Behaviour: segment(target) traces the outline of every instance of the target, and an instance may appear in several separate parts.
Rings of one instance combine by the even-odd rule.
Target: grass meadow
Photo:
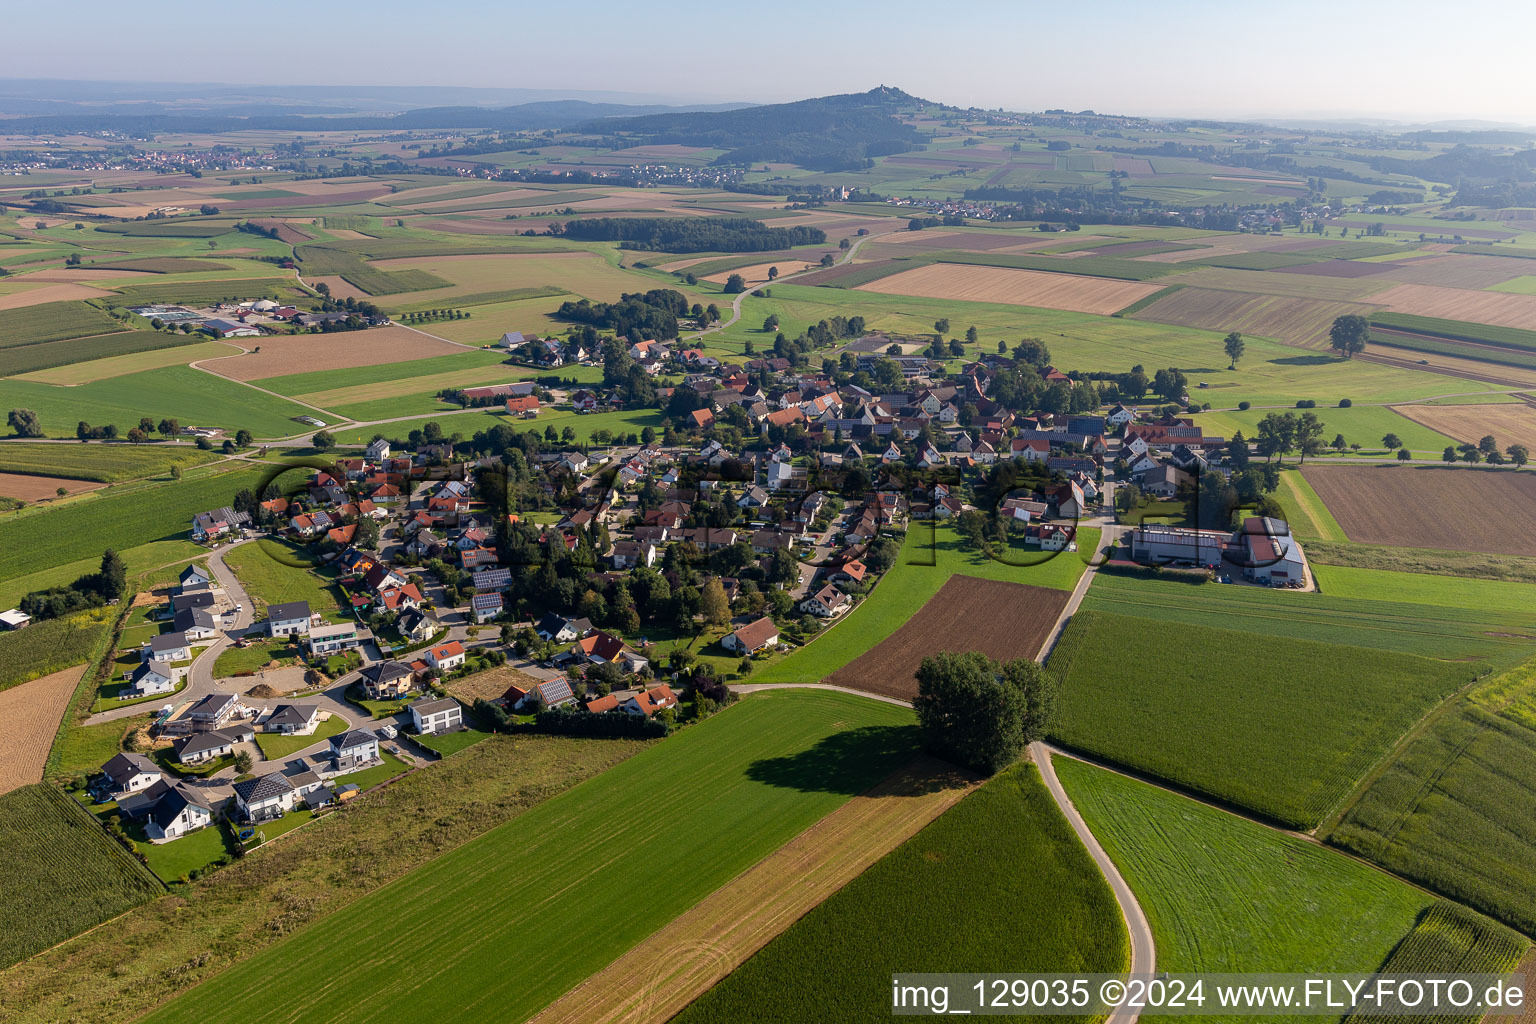
[[[6,865],[7,898],[0,902],[0,968],[7,967],[164,892],[153,875],[109,835],[78,804],[53,785],[44,783],[26,786],[0,796],[0,817],[7,825],[0,833],[0,861]]]
[[[309,557],[304,549],[280,540],[265,538],[228,550],[224,561],[236,574],[255,603],[261,606],[303,600],[309,602],[311,611],[319,613],[334,621],[343,617],[348,606],[340,587],[326,578],[291,562],[309,563]]]
[[[1061,552],[1037,564],[1015,566],[994,560],[963,547],[954,527],[915,520],[908,530],[894,566],[857,607],[807,645],[756,670],[751,682],[815,682],[848,664],[895,631],[918,611],[955,574],[1064,590],[1073,590],[1086,568],[1085,558],[1097,549],[1099,531],[1083,527],[1079,533],[1080,552]],[[1040,559],[1038,551],[1027,557]]]
[[[1159,972],[1371,972],[1380,968],[1434,898],[1396,879],[1328,849],[1150,785],[1067,757],[1056,757],[1054,766],[1070,798],[1132,889],[1153,930]]]
[[[524,1019],[746,868],[909,760],[917,746],[908,710],[834,692],[759,694],[640,753],[594,778],[350,904],[347,912],[300,931],[146,1016],[150,1022],[204,1021],[234,1003],[252,1024],[290,1019],[301,1000],[314,1020],[368,1022],[427,1017],[445,1021],[481,1019],[491,1006],[498,1017]],[[368,950],[338,975],[332,952],[338,949]],[[411,969],[426,954],[436,965],[430,979]],[[665,813],[636,793],[658,791],[664,793]],[[318,984],[332,993],[322,1004],[312,998]],[[441,767],[461,763],[468,751]]]
[[[1394,872],[1472,906],[1528,934],[1536,932],[1536,908],[1529,895],[1536,890],[1536,663],[1529,662],[1488,680],[1432,718],[1369,783],[1327,837],[1329,841],[1384,865]]]
[[[1311,827],[1346,796],[1375,762],[1429,709],[1472,679],[1474,668],[1405,654],[1294,638],[1269,640],[1252,633],[1084,609],[1072,619],[1048,663],[1062,680],[1059,717],[1052,733],[1062,744],[1172,781],[1293,826]]]
[[[1118,972],[1129,964],[1128,936],[1112,892],[1053,801],[1032,764],[1021,763],[992,779],[795,923],[676,1017],[675,1024],[702,1024],[725,1021],[758,1024],[823,1020],[880,1022],[888,1020],[890,975],[896,971],[963,972],[990,970]]]
[[[1313,410],[1324,425],[1324,442],[1329,443],[1340,433],[1347,442],[1360,444],[1365,454],[1386,452],[1381,442],[1384,436],[1394,432],[1407,448],[1426,459],[1432,452],[1435,457],[1448,445],[1457,444],[1455,440],[1416,422],[1386,406],[1354,405],[1347,408],[1330,407]],[[1194,421],[1211,433],[1230,438],[1240,429],[1246,439],[1256,437],[1258,421],[1275,409],[1251,409],[1244,411],[1215,411],[1199,414]],[[1336,401],[1339,396],[1318,396]],[[1225,401],[1213,401],[1213,405],[1225,405]]]
[[[113,444],[109,445],[87,445],[29,444],[23,442],[0,445],[0,472],[9,472],[100,481],[110,483],[168,474],[172,465],[179,465],[184,469],[220,459],[221,455],[189,446]]]
[[[100,491],[40,513],[0,517],[0,581],[87,559],[99,560],[103,548],[114,547],[120,551],[157,541],[174,541],[188,536],[193,515],[229,504],[239,489],[256,486],[264,476],[261,468],[251,467],[117,492]]]
[[[422,428],[429,422],[438,422],[446,435],[461,435],[466,439],[477,433],[498,425],[506,425],[519,432],[534,430],[541,434],[552,425],[559,433],[569,426],[575,431],[577,440],[589,440],[597,430],[607,430],[614,433],[638,433],[646,426],[660,429],[662,417],[659,409],[641,409],[585,414],[568,411],[544,413],[533,419],[516,418],[490,408],[457,413],[451,410],[437,414],[340,429],[333,432],[339,444],[364,444],[378,434],[390,438],[404,438],[411,430]]]

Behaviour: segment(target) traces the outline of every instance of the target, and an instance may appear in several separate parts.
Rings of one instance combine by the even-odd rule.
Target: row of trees
[[[762,222],[744,218],[600,218],[570,221],[551,227],[550,233],[584,241],[619,241],[622,248],[680,253],[697,252],[759,252],[827,242],[825,232],[815,227],[770,227]]]

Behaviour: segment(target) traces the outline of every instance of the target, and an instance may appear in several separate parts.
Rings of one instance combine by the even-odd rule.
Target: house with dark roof
[[[248,725],[241,723],[228,728],[196,733],[176,740],[172,745],[178,762],[187,765],[194,765],[204,763],[215,758],[232,754],[237,743],[251,741],[255,735]]]
[[[475,594],[471,599],[471,613],[476,623],[481,624],[499,617],[504,611],[504,600],[501,593],[493,592],[491,593]]]
[[[312,613],[308,601],[297,601],[270,605],[268,609],[268,624],[272,637],[302,635],[309,631],[312,619]]]
[[[554,613],[547,613],[539,622],[535,628],[536,633],[545,640],[558,643],[579,639],[592,631],[592,624],[588,618],[567,618]]]
[[[101,774],[92,780],[89,791],[101,802],[119,799],[146,790],[165,777],[161,768],[148,758],[136,753],[118,753],[102,765]]]
[[[337,773],[350,772],[380,761],[378,738],[373,732],[361,729],[353,729],[331,738],[330,756],[333,762],[333,770]]]
[[[235,806],[241,820],[256,823],[278,819],[301,806],[307,794],[321,788],[322,781],[311,772],[304,772],[300,776],[290,777],[280,772],[273,772],[259,777],[238,781],[233,785]]]
[[[568,681],[562,677],[536,683],[513,703],[513,710],[529,711],[542,701],[547,707],[555,707],[574,702],[575,696]]]
[[[188,784],[182,783],[172,787],[150,808],[145,820],[145,833],[152,842],[163,843],[210,825],[213,820],[213,809],[203,791]]]
[[[311,704],[285,704],[278,704],[262,723],[264,732],[291,735],[311,735],[320,723],[320,706]]]
[[[369,665],[362,669],[360,681],[369,698],[374,700],[395,699],[400,697],[416,688],[413,670],[407,665],[395,660],[386,660]]]

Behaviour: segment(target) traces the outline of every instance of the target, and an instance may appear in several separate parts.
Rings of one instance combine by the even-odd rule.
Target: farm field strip
[[[312,1021],[395,1021],[403,1011],[448,1019],[494,1007],[499,1017],[525,1019],[851,798],[911,759],[916,750],[910,711],[848,695],[806,691],[755,695],[612,768],[357,900],[346,913],[322,919],[149,1014],[147,1022],[202,1021],[236,999],[252,1024],[291,1018],[291,999],[303,999]],[[665,777],[670,798],[665,816],[634,794]],[[340,944],[366,951],[340,976],[323,952]],[[437,965],[432,977],[410,981],[406,968],[430,947]],[[502,953],[510,941],[523,952],[511,962]],[[691,869],[658,871],[657,865],[687,863]],[[445,927],[444,908],[458,908],[451,927]],[[384,933],[376,926],[381,914],[392,922]],[[324,1001],[313,999],[319,987],[331,993]]]
[[[1051,734],[1063,744],[1164,778],[1295,827],[1314,826],[1424,713],[1474,678],[1474,667],[1389,651],[1291,637],[1283,647],[1258,643],[1253,633],[1087,609],[1075,614],[1048,662],[1061,680],[1060,715]],[[1134,685],[1125,682],[1127,664],[1139,667]]]
[[[1509,471],[1392,466],[1311,466],[1301,471],[1353,542],[1536,556],[1536,474]],[[1480,514],[1485,509],[1498,509],[1497,528],[1490,530]],[[1426,500],[1426,496],[1454,494],[1458,500]]]
[[[112,482],[118,482],[167,473],[173,464],[188,468],[218,460],[223,455],[191,446],[111,444],[69,445],[17,442],[0,445],[0,472]]]
[[[864,794],[860,794],[631,949],[614,962],[534,1016],[534,1024],[592,1024],[601,1021],[662,1024],[793,923],[974,790],[976,781],[942,762],[924,756]]]
[[[167,366],[182,365],[201,360],[236,354],[239,350],[233,346],[218,342],[207,341],[188,345],[154,349],[123,355],[111,355],[16,375],[17,379],[62,386],[74,386]]]
[[[329,370],[344,370],[362,366],[393,364],[415,359],[456,354],[465,349],[399,324],[360,331],[262,338],[259,351],[208,360],[199,365],[217,374],[244,382],[282,375]]]
[[[918,694],[914,674],[925,656],[947,650],[979,650],[994,660],[1033,659],[1053,629],[1070,596],[1067,591],[954,575],[901,627],[851,662],[825,678],[827,683],[911,701]]]
[[[1387,307],[1394,312],[1428,317],[1526,329],[1536,322],[1536,295],[1514,294],[1443,287],[1425,284],[1403,284],[1372,296],[1371,301]]]
[[[41,782],[49,753],[60,722],[68,708],[81,677],[88,666],[82,664],[0,691],[0,716],[12,733],[12,739],[0,747],[0,795],[29,784]]]
[[[1460,442],[1476,444],[1482,436],[1493,435],[1498,442],[1501,450],[1511,444],[1521,444],[1536,451],[1536,407],[1520,403],[1485,405],[1408,405],[1395,407],[1396,412],[1414,421]]]
[[[1161,286],[1138,282],[1076,276],[1072,274],[943,263],[934,263],[858,286],[857,290],[893,295],[911,295],[960,301],[1002,302],[1012,304],[1107,315],[1159,290]]]

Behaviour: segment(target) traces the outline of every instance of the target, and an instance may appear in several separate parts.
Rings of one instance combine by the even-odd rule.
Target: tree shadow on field
[[[1301,366],[1324,365],[1343,361],[1342,357],[1330,355],[1319,354],[1288,357],[1268,360],[1270,364],[1286,366]]]
[[[919,757],[921,750],[919,732],[915,726],[867,726],[842,731],[824,738],[805,750],[785,756],[758,760],[747,767],[746,776],[754,781],[805,792],[837,793],[850,796],[862,793]],[[915,780],[901,787],[898,792],[912,794],[965,784],[956,773],[945,771],[920,772]]]

